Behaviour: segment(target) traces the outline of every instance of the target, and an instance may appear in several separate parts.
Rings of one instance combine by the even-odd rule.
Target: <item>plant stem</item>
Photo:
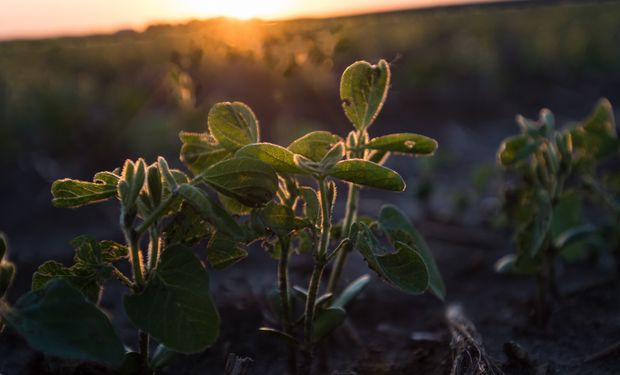
[[[149,336],[146,332],[142,331],[139,331],[139,353],[143,360],[144,366],[145,364],[145,370],[148,366],[149,354]]]
[[[294,336],[290,313],[289,288],[288,263],[290,248],[290,238],[287,236],[281,236],[279,239],[282,249],[278,265],[278,284],[279,288],[282,312],[282,326],[284,333]],[[288,348],[288,368],[289,374],[293,375],[296,374],[297,366],[296,351],[294,346],[289,343]]]
[[[156,223],[149,231],[150,242],[149,247],[149,264],[148,268],[149,272],[153,271],[157,265],[158,262],[160,246],[159,235],[157,228],[157,224]]]
[[[177,195],[176,192],[172,192],[165,200],[161,202],[159,206],[154,210],[153,210],[149,216],[145,218],[143,222],[142,222],[135,228],[135,232],[136,232],[140,235],[144,233],[152,224],[156,222],[159,218],[168,208],[173,202]]]
[[[128,278],[119,270],[118,270],[115,266],[112,271],[114,276],[126,286],[131,289],[133,290],[135,287],[134,283]]]
[[[348,192],[345,215],[343,223],[343,233],[342,238],[347,238],[350,234],[352,224],[356,221],[357,217],[359,198],[359,188],[354,184],[350,183]],[[334,293],[337,289],[341,274],[349,252],[347,249],[344,249],[337,254],[337,258],[331,271],[327,288],[327,293]]]
[[[315,304],[317,296],[319,292],[321,279],[326,264],[325,257],[329,243],[330,230],[331,226],[331,203],[328,199],[327,190],[327,185],[323,177],[319,179],[319,186],[321,205],[321,213],[320,238],[314,254],[315,262],[308,289],[308,294],[305,307],[304,322],[304,344],[305,348],[304,359],[304,364],[301,369],[305,373],[310,373],[312,360],[312,343],[311,338],[315,312]]]
[[[132,266],[133,275],[134,281],[138,289],[141,289],[145,285],[144,281],[143,270],[142,257],[139,248],[139,235],[135,231],[130,228],[124,228],[123,230],[125,235],[126,241],[129,248],[130,259]]]

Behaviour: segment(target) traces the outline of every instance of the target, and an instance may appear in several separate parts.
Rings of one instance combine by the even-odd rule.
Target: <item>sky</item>
[[[153,22],[178,22],[191,19],[224,16],[243,18],[281,19],[295,17],[341,15],[405,8],[472,2],[472,0],[0,0],[0,39],[43,37],[65,35],[75,35],[102,32],[110,32],[121,29],[131,28],[139,30]]]

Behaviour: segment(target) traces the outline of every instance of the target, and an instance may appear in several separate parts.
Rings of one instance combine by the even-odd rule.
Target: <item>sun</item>
[[[260,18],[271,18],[285,15],[295,1],[287,0],[183,0],[187,8],[193,13],[198,16],[221,16],[232,17],[241,19]]]

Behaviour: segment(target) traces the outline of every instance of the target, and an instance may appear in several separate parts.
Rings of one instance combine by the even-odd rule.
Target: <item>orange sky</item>
[[[151,22],[168,21],[174,22],[194,18],[205,18],[224,15],[245,18],[257,17],[271,19],[305,16],[319,16],[348,14],[379,10],[384,10],[447,4],[472,2],[472,0],[0,0],[0,39],[20,37],[37,37],[112,31],[122,28],[142,28]]]

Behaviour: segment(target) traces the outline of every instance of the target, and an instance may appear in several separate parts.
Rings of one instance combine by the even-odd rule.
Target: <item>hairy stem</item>
[[[133,290],[135,287],[134,283],[128,278],[119,270],[118,270],[115,266],[112,271],[113,272],[113,276],[123,283],[124,285]]]
[[[157,223],[153,223],[155,224],[149,231],[150,242],[149,245],[149,264],[148,268],[149,272],[153,271],[157,265],[159,257],[160,244],[159,235],[157,228]]]
[[[343,232],[342,238],[347,238],[350,234],[352,224],[356,221],[357,217],[359,198],[359,188],[354,184],[350,183],[348,192],[345,215],[343,223]],[[349,252],[347,249],[344,249],[337,254],[337,258],[331,271],[327,288],[327,293],[335,293]]]
[[[287,236],[283,236],[279,238],[282,249],[278,265],[278,284],[280,296],[282,312],[282,328],[284,332],[292,336],[294,336],[290,313],[289,287],[288,264],[290,248],[290,238]],[[288,368],[289,374],[293,375],[296,374],[297,363],[295,347],[291,344],[288,345]]]
[[[309,373],[312,361],[312,346],[311,337],[315,312],[315,304],[317,296],[319,292],[321,280],[326,263],[325,258],[329,242],[331,223],[331,203],[328,198],[326,181],[322,178],[318,180],[319,186],[321,205],[321,214],[320,237],[314,254],[315,262],[308,289],[308,294],[305,307],[304,322],[304,344],[305,348],[304,359],[304,364],[301,369],[305,373]]]
[[[129,248],[130,262],[131,260],[133,274],[133,278],[136,285],[139,289],[143,288],[145,284],[143,273],[143,269],[142,258],[139,248],[139,235],[133,230],[129,228],[124,228],[124,232],[127,244]]]

